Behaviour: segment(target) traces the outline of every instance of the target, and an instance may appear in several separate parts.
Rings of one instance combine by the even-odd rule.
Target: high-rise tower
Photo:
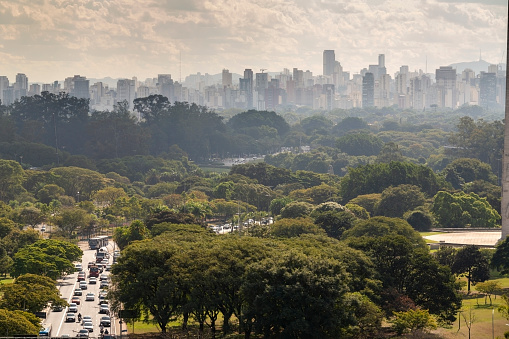
[[[334,72],[335,62],[335,51],[333,50],[324,50],[323,55],[323,75],[326,76],[332,76]]]

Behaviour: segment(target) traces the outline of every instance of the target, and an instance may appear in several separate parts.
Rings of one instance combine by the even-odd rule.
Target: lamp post
[[[78,204],[80,201],[80,192],[79,191],[77,192]]]

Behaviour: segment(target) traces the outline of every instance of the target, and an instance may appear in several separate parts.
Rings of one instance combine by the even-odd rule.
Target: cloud
[[[403,64],[409,65],[411,69],[424,67],[427,55],[430,67],[476,59],[481,47],[484,59],[498,62],[505,47],[507,16],[506,4],[496,0],[473,1],[433,0],[361,0],[357,1],[337,0],[141,0],[127,2],[123,0],[0,0],[0,54],[5,56],[2,60],[2,69],[12,78],[16,72],[25,72],[31,80],[48,82],[77,74],[93,77],[153,77],[160,73],[173,73],[176,79],[182,55],[182,75],[198,72],[219,73],[224,67],[240,74],[246,68],[276,71],[295,67],[321,74],[323,49],[335,49],[337,58],[345,69],[354,73],[370,64],[376,63],[378,54],[385,53],[389,71],[394,72]]]

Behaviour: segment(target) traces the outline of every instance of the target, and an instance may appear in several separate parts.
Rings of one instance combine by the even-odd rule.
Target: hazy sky
[[[478,60],[480,48],[483,59],[496,64],[505,59],[505,46],[507,26],[507,0],[220,0],[0,0],[0,75],[7,75],[13,83],[18,72],[27,74],[30,82],[49,82],[77,74],[91,78],[106,77],[137,77],[141,80],[162,73],[171,73],[174,79],[179,80],[180,54],[182,61],[182,78],[191,73],[219,73],[224,68],[241,74],[246,67],[258,72],[261,67],[276,73],[284,68],[310,70],[316,75],[322,74],[322,53],[324,49],[334,49],[344,69],[356,74],[361,68],[377,63],[378,54],[385,53],[388,72],[392,74],[404,63],[412,70],[425,68],[427,55],[429,73],[439,66],[461,61]]]

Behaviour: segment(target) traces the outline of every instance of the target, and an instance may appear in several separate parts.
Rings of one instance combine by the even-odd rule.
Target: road
[[[79,243],[84,253],[82,260],[82,268],[86,272],[87,290],[83,290],[83,295],[79,296],[80,302],[78,306],[78,312],[83,316],[88,315],[92,317],[92,322],[94,327],[93,332],[89,333],[90,337],[100,337],[100,328],[99,326],[101,317],[107,314],[99,314],[99,300],[98,296],[100,291],[99,279],[97,279],[97,284],[88,285],[88,262],[95,261],[95,250],[88,249],[88,244],[84,243]],[[82,329],[81,322],[69,323],[65,322],[66,308],[62,311],[58,312],[51,311],[44,323],[51,323],[52,327],[51,335],[54,337],[60,337],[64,335],[68,335],[75,338],[79,330]],[[62,298],[66,299],[70,303],[74,293],[75,288],[80,284],[77,282],[78,272],[75,273],[68,275],[62,279],[58,280],[58,287],[61,293]],[[109,333],[114,334],[120,334],[119,325],[119,321],[110,314],[111,318],[111,328],[107,328]],[[91,292],[95,294],[95,301],[85,301],[86,294]],[[111,243],[108,247],[110,254],[109,262],[111,265],[113,250]],[[109,275],[109,272],[105,271],[103,273]]]

